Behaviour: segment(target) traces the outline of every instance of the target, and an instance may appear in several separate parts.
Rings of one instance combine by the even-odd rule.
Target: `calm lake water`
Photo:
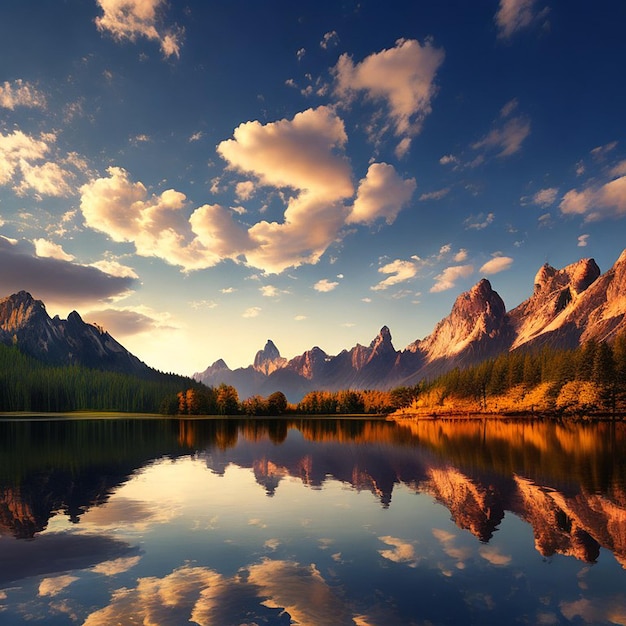
[[[173,625],[313,625],[626,624],[626,424],[562,425],[551,423],[426,421],[404,425],[372,420],[312,420],[38,419],[0,422],[0,624]]]

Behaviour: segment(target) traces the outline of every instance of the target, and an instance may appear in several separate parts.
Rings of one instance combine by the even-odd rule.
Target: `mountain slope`
[[[128,351],[104,330],[94,325],[85,323],[76,311],[69,314],[67,320],[62,320],[57,316],[50,318],[42,301],[34,299],[29,293],[22,291],[0,300],[0,341],[7,345],[16,345],[20,351],[45,363],[56,365],[69,365],[76,364],[99,369],[117,371],[125,373],[139,374],[151,371],[149,367]]]
[[[216,364],[194,377],[210,385],[226,382],[237,387],[242,398],[247,393],[265,393],[281,389],[292,402],[298,400],[308,391],[315,389],[335,390],[349,388],[390,388],[402,384],[413,384],[422,379],[433,377],[455,367],[466,367],[510,350],[539,348],[543,345],[565,348],[577,347],[588,339],[609,340],[619,331],[626,328],[626,249],[612,268],[602,274],[594,259],[582,259],[561,269],[545,264],[535,275],[533,293],[529,298],[508,312],[502,299],[486,279],[480,280],[474,287],[458,296],[449,314],[436,325],[431,334],[408,345],[404,350],[398,351],[393,346],[389,329],[384,326],[369,346],[357,345],[332,357],[317,346],[286,362],[271,341],[258,353],[253,366],[232,371]]]

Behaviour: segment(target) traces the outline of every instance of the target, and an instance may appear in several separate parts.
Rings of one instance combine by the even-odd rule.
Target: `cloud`
[[[67,575],[58,576],[49,578],[44,578],[40,583],[38,591],[39,596],[55,596],[71,584],[79,579],[78,577]]]
[[[497,547],[482,545],[478,551],[479,555],[493,565],[502,566],[509,565],[512,560],[511,556],[500,553]]]
[[[89,264],[108,274],[119,277],[136,278],[140,278],[133,269],[114,260],[103,260]]]
[[[468,256],[467,250],[465,249],[461,249],[454,255],[453,259],[455,262],[460,263],[466,260]]]
[[[102,327],[116,337],[129,336],[157,330],[172,330],[168,314],[159,314],[146,307],[140,306],[138,307],[110,308],[99,310],[93,310],[84,314],[83,318]]]
[[[315,565],[305,566],[293,561],[279,560],[266,560],[261,563],[249,567],[248,583],[258,587],[259,596],[265,598],[264,603],[268,607],[279,608],[289,615],[293,623],[305,625],[330,624],[347,624],[352,622],[351,616],[348,612],[345,605],[323,578]]]
[[[55,197],[62,197],[70,195],[72,189],[68,181],[73,178],[73,174],[61,167],[58,163],[52,162],[47,162],[41,165],[30,165],[24,160],[20,165],[22,176],[22,181],[20,185],[15,188],[18,195],[23,195],[31,189],[39,194]]]
[[[369,166],[366,177],[360,181],[355,202],[351,212],[348,216],[347,223],[371,223],[380,218],[384,218],[387,224],[392,224],[400,211],[410,200],[417,186],[414,178],[404,180],[398,175],[394,167],[385,163],[374,163]]]
[[[407,150],[411,138],[420,132],[424,120],[431,111],[431,101],[436,91],[434,83],[436,74],[444,59],[444,50],[435,48],[429,40],[423,46],[416,40],[399,39],[394,47],[371,55],[355,65],[351,57],[346,54],[342,54],[334,70],[336,81],[335,94],[346,103],[350,101],[356,92],[364,91],[369,99],[376,101],[382,100],[386,102],[394,128],[395,135],[406,139],[402,145],[401,152]]]
[[[484,229],[488,226],[494,221],[495,217],[494,213],[489,213],[485,215],[484,213],[480,213],[479,215],[467,217],[464,221],[467,230],[480,230]]]
[[[339,284],[337,281],[333,282],[326,279],[322,279],[315,283],[313,287],[316,291],[323,293],[329,292],[335,289]]]
[[[218,153],[229,163],[229,168],[256,177],[260,184],[281,189],[287,188],[296,191],[288,200],[283,222],[259,221],[247,231],[254,245],[246,253],[247,261],[253,266],[275,273],[306,263],[315,263],[335,239],[349,210],[343,206],[343,200],[354,195],[351,167],[342,152],[347,139],[343,122],[328,106],[299,112],[292,120],[285,119],[265,125],[255,121],[242,124],[235,130],[233,139],[221,142],[218,146]]]
[[[41,135],[39,139],[24,134],[21,130],[17,130],[7,135],[0,134],[0,184],[7,184],[13,179],[18,169],[21,168],[21,164],[28,164],[32,161],[41,160],[50,149],[49,143],[54,137],[51,135]]]
[[[242,317],[247,318],[254,318],[258,316],[262,310],[261,307],[251,307],[247,309],[246,309],[242,315]]]
[[[103,11],[103,15],[95,19],[96,26],[101,32],[108,31],[113,38],[119,41],[126,39],[134,42],[140,37],[158,41],[162,52],[165,57],[180,56],[180,47],[182,42],[183,30],[175,26],[170,28],[161,28],[158,20],[160,12],[166,5],[165,0],[97,0],[98,4]]]
[[[578,237],[578,242],[577,246],[580,247],[586,247],[588,242],[589,234],[583,234]]]
[[[534,7],[536,0],[500,0],[499,8],[494,18],[499,31],[498,36],[501,38],[509,38],[516,32],[530,25],[535,18]]]
[[[327,49],[332,46],[332,47],[336,47],[339,42],[339,37],[336,31],[333,30],[325,33],[320,43],[320,47],[323,49]]]
[[[459,158],[451,154],[447,155],[443,155],[439,160],[439,163],[443,165],[454,164],[459,164]]]
[[[235,190],[236,197],[241,201],[249,200],[252,196],[254,192],[255,185],[252,181],[245,181],[237,183]]]
[[[248,236],[244,228],[235,223],[229,213],[218,205],[205,205],[195,210],[188,219],[183,211],[188,203],[185,195],[172,189],[151,197],[142,182],[133,183],[124,169],[117,167],[111,167],[107,169],[108,177],[98,178],[82,186],[80,207],[87,226],[108,235],[115,242],[132,242],[139,256],[160,258],[171,264],[182,266],[186,271],[214,266],[225,258],[235,258],[249,245]]]
[[[469,277],[474,271],[473,265],[467,264],[469,265],[452,266],[445,268],[440,274],[435,277],[436,282],[430,290],[431,293],[438,293],[455,287],[456,283],[459,279]]]
[[[21,79],[17,79],[12,82],[6,81],[0,86],[0,107],[13,110],[17,107],[39,108],[43,110],[46,106],[46,99],[44,95],[31,84]]]
[[[108,561],[103,562],[91,568],[91,571],[98,574],[102,574],[106,576],[114,576],[129,570],[136,566],[141,559],[140,555],[129,557],[122,557]]]
[[[616,177],[626,176],[626,160],[621,160],[618,164],[611,168],[609,173],[612,178],[618,178]]]
[[[510,268],[514,261],[511,257],[503,256],[495,256],[495,257],[483,264],[479,269],[479,273],[489,275],[495,274],[506,270]]]
[[[626,176],[622,176],[599,186],[590,186],[581,191],[571,190],[564,195],[559,207],[562,213],[566,215],[585,215],[585,221],[594,221],[609,217],[618,218],[626,216]]]
[[[412,567],[417,567],[417,560],[414,547],[412,544],[391,536],[383,536],[378,539],[392,548],[392,549],[379,550],[379,553],[385,558],[397,563],[405,563]]]
[[[259,288],[263,297],[276,297],[280,295],[288,292],[280,289],[272,285],[266,285]]]
[[[40,238],[32,241],[35,246],[35,253],[37,257],[52,258],[69,262],[75,260],[74,256],[65,252],[61,245]]]
[[[618,143],[617,141],[614,141],[604,145],[598,146],[590,151],[591,154],[594,159],[601,161],[603,160],[617,147]]]
[[[558,188],[545,188],[547,189],[542,189],[533,195],[532,199],[533,203],[539,206],[546,207],[554,204],[558,194]]]
[[[421,194],[418,201],[438,200],[443,199],[450,191],[450,187],[444,188],[430,192]]]
[[[500,158],[509,156],[519,151],[523,142],[530,135],[530,123],[524,116],[519,116],[510,119],[498,126],[494,128],[482,139],[471,145],[474,150],[484,149],[497,152],[496,156]]]
[[[417,274],[418,266],[416,262],[397,259],[377,269],[379,273],[387,274],[391,275],[385,279],[370,288],[375,291],[383,290],[412,278]]]
[[[0,236],[0,293],[7,295],[23,290],[29,291],[34,297],[41,299],[48,305],[53,304],[73,305],[100,302],[123,295],[135,286],[136,281],[130,277],[120,277],[109,274],[91,266],[85,266],[57,258],[35,256],[35,246],[25,240],[14,242]]]

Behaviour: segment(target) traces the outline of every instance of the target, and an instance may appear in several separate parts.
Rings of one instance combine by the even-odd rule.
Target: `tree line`
[[[626,332],[621,332],[610,342],[587,341],[582,346],[572,349],[557,349],[546,347],[537,351],[516,350],[467,368],[456,368],[430,381],[423,383],[420,398],[412,404],[412,408],[457,407],[462,410],[464,400],[479,410],[557,411],[562,413],[621,412],[626,411]]]
[[[186,387],[198,387],[202,385],[190,378],[173,374],[168,374],[153,370],[140,375],[93,369],[77,365],[52,366],[22,353],[17,347],[0,345],[0,411],[9,412],[17,411],[38,412],[65,412],[81,410],[156,413],[160,411],[164,396]]]

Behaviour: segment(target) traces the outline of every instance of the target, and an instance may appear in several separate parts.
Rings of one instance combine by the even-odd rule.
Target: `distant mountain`
[[[297,401],[307,392],[316,389],[336,390],[343,389],[390,388],[436,376],[455,367],[465,367],[512,350],[538,348],[544,345],[565,348],[577,347],[589,339],[600,341],[609,340],[626,327],[626,249],[610,270],[602,274],[594,259],[583,259],[560,270],[545,263],[535,276],[533,293],[529,298],[510,311],[488,280],[484,278],[468,291],[458,296],[449,315],[440,321],[429,336],[415,341],[399,352],[394,348],[390,331],[385,325],[369,346],[357,345],[334,356],[329,355],[317,346],[289,360],[282,357],[272,341],[268,341],[264,349],[258,352],[252,367],[230,370],[221,359],[204,371],[193,375],[196,379],[213,386],[225,382],[236,387],[241,397],[281,390],[292,401]]]
[[[128,351],[107,332],[96,325],[85,323],[76,311],[69,314],[67,320],[62,320],[57,316],[50,318],[42,301],[34,299],[28,292],[21,291],[0,300],[0,342],[9,345],[16,345],[22,352],[50,365],[70,365],[75,364],[98,369],[116,371],[131,374],[143,374],[154,371]]]

